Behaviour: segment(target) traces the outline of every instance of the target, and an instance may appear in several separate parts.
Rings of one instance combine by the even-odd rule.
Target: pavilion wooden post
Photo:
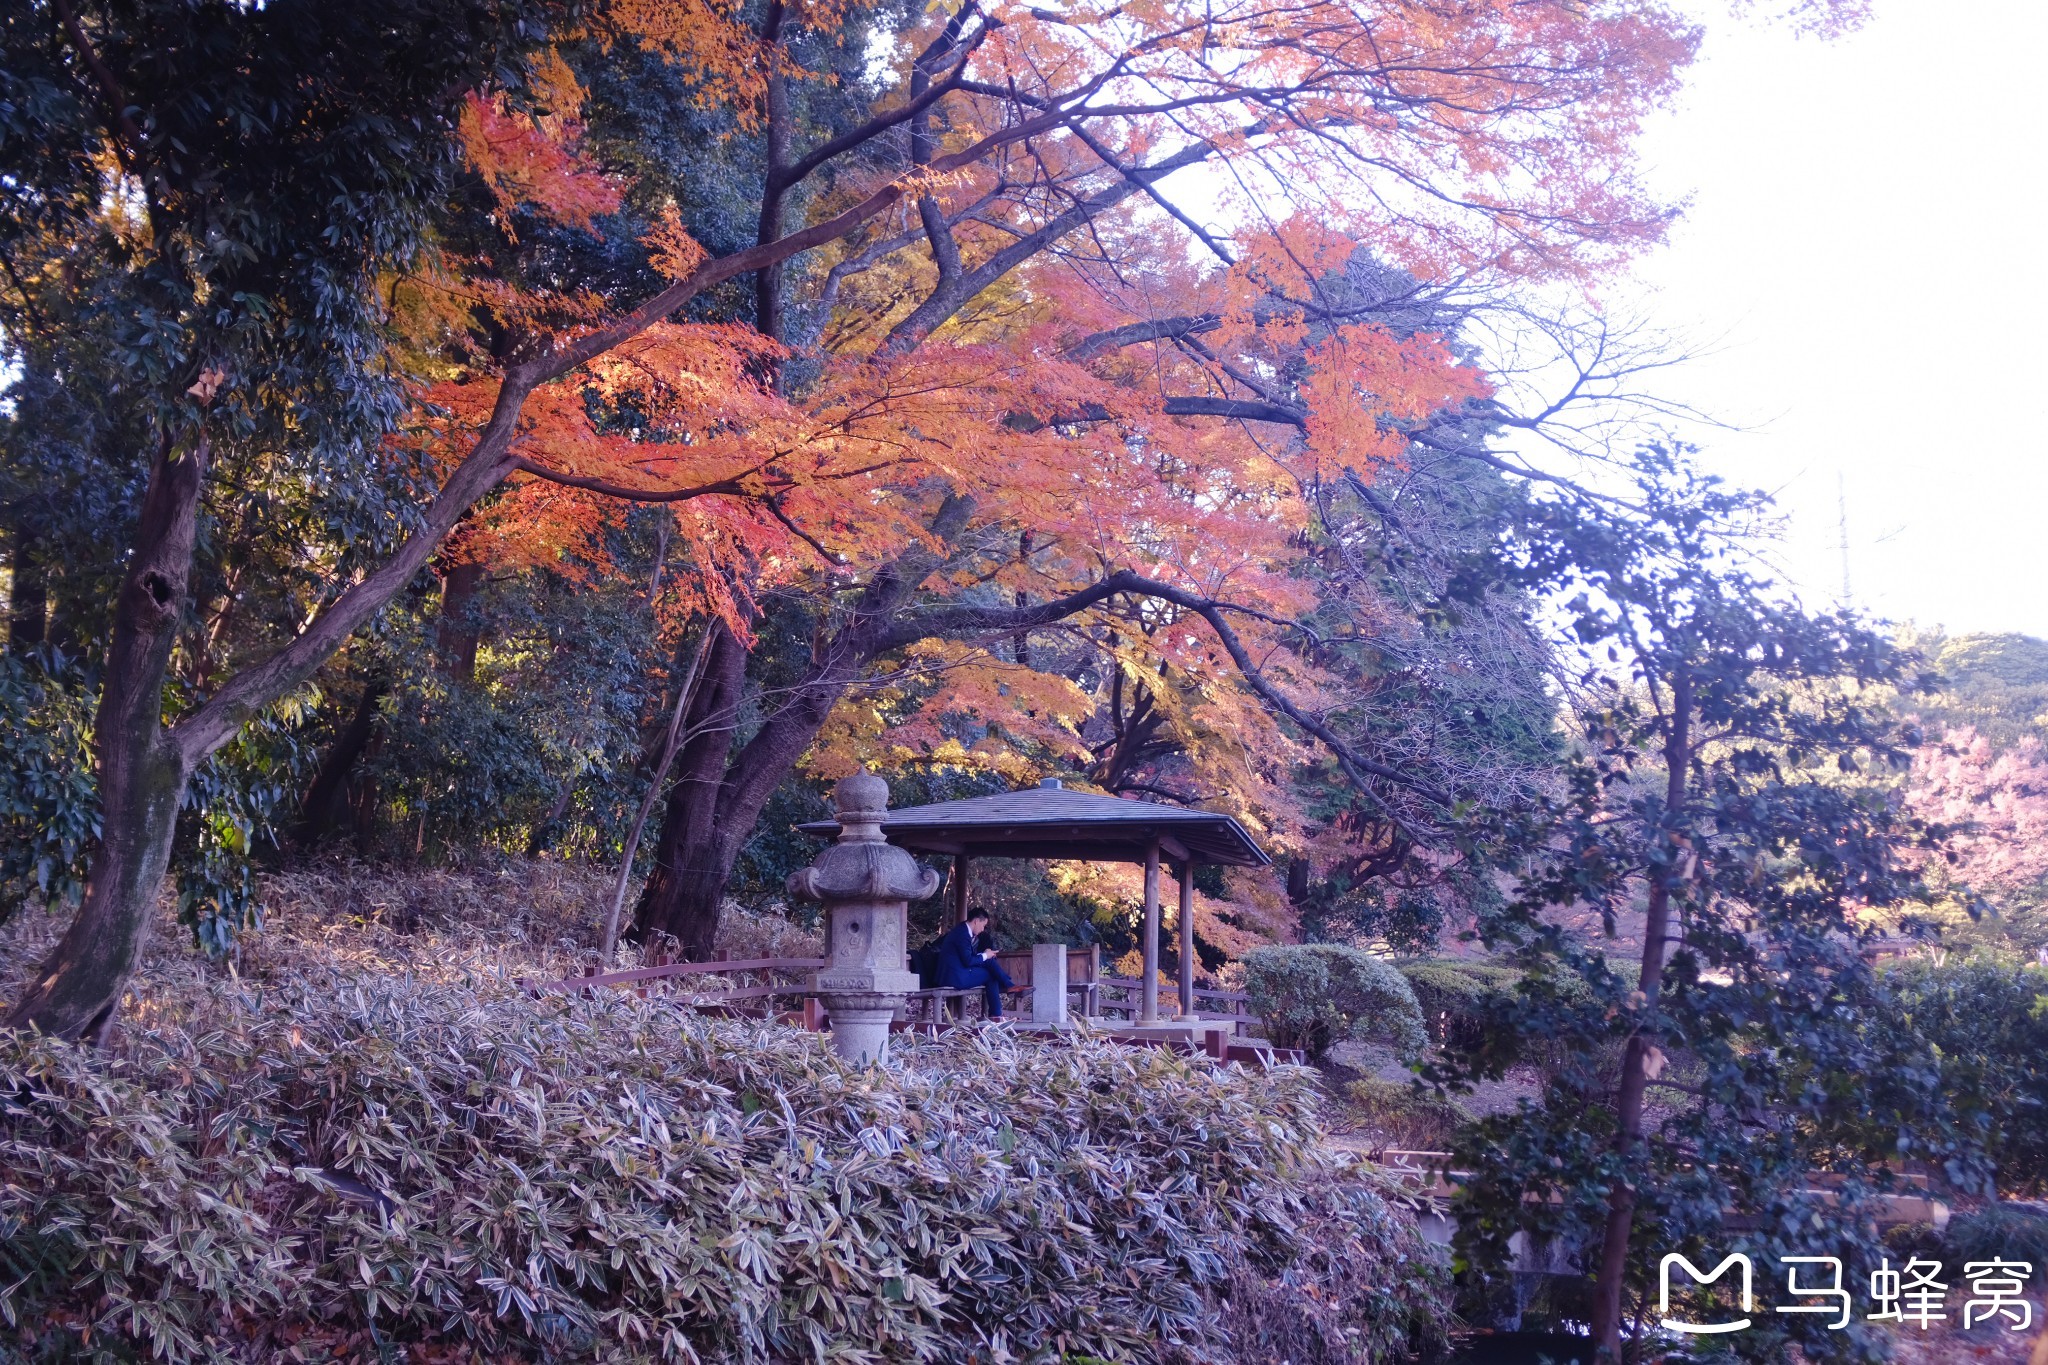
[[[952,880],[953,920],[955,924],[966,922],[969,908],[968,887],[968,873],[969,859],[967,853],[955,854]]]
[[[1195,939],[1193,925],[1193,859],[1183,859],[1179,872],[1178,918],[1179,958],[1178,989],[1180,1012],[1183,1019],[1194,1019],[1194,979]]]
[[[1158,981],[1160,926],[1160,848],[1158,840],[1154,839],[1148,844],[1144,868],[1143,919],[1143,979],[1141,985],[1141,1004],[1140,1023],[1156,1023],[1158,1016]]]

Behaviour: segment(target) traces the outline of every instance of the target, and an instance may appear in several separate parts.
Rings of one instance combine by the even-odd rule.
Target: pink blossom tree
[[[1908,808],[1925,821],[1959,828],[1943,844],[1948,857],[1948,878],[1989,896],[2007,896],[2029,889],[2048,875],[2048,757],[2038,739],[2028,736],[1999,752],[1971,726],[1946,730],[1941,740],[1924,745],[1915,754],[1907,795]]]

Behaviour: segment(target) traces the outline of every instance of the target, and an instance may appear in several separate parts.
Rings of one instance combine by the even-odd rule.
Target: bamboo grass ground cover
[[[1444,1272],[1396,1202],[1321,1146],[1314,1088],[1305,1072],[1249,1073],[1081,1037],[1044,1043],[993,1031],[907,1044],[887,1070],[848,1069],[814,1036],[750,1022],[707,1020],[625,995],[533,999],[503,974],[385,976],[309,954],[258,979],[191,970],[164,975],[108,1052],[0,1033],[0,1358],[811,1361],[1341,1362],[1404,1359],[1411,1345],[1441,1336]]]

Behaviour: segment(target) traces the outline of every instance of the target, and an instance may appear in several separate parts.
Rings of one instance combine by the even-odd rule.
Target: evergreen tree
[[[1631,503],[1553,501],[1538,508],[1524,561],[1530,583],[1558,596],[1571,640],[1584,652],[1582,745],[1569,766],[1567,790],[1527,830],[1517,892],[1481,922],[1482,938],[1530,972],[1486,1036],[1439,1073],[1453,1085],[1499,1076],[1513,1060],[1541,1057],[1547,1074],[1541,1097],[1471,1126],[1454,1159],[1474,1173],[1459,1193],[1462,1253],[1474,1266],[1501,1268],[1514,1233],[1562,1241],[1590,1279],[1590,1315],[1602,1360],[1620,1363],[1645,1320],[1660,1258],[1675,1251],[1710,1266],[1726,1254],[1840,1256],[1866,1274],[1876,1249],[1852,1205],[1890,1179],[1888,1160],[1927,1163],[1966,1187],[1982,1176],[1933,1093],[1937,1077],[1910,1036],[1882,1029],[1883,992],[1861,950],[1868,912],[1911,889],[1900,858],[1917,834],[1870,772],[1905,762],[1897,723],[1880,703],[1885,689],[1910,684],[1915,660],[1846,614],[1811,615],[1750,568],[1743,549],[1757,533],[1764,499],[1725,490],[1671,450],[1643,453]],[[1813,1352],[1858,1351],[1863,1338],[1788,1316],[1737,1335],[1734,1349],[1769,1354],[1795,1335]],[[1809,1191],[1816,1169],[1841,1177],[1834,1206]]]

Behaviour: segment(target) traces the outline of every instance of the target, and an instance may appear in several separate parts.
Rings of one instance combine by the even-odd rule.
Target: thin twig
[[[615,950],[619,923],[639,843],[654,805],[660,794],[679,744],[682,720],[696,694],[710,650],[719,631],[725,629],[724,622],[714,619],[708,624],[693,658],[665,733],[662,751],[623,848],[620,867],[601,942],[600,963],[609,968]]]

